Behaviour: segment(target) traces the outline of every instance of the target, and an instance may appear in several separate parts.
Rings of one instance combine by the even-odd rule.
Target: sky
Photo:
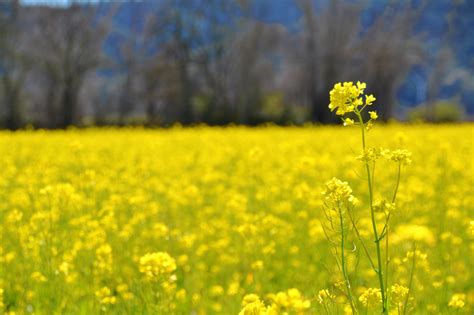
[[[98,2],[101,0],[20,0],[21,3],[25,5],[41,5],[62,6],[68,6],[70,3],[75,2],[82,2],[87,3],[94,2]],[[123,2],[123,0],[106,0],[109,2]]]

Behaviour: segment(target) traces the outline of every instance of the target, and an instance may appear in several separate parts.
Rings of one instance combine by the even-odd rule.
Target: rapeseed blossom
[[[349,118],[346,118],[342,121],[344,122],[344,126],[351,126],[355,124],[354,120]]]
[[[357,199],[352,195],[352,190],[348,183],[333,177],[332,179],[325,183],[325,189],[324,194],[325,198],[335,203],[349,203],[353,205],[357,203]]]
[[[398,149],[393,151],[392,151],[388,154],[387,154],[392,161],[398,162],[404,164],[402,165],[407,165],[411,164],[412,160],[411,159],[412,154],[408,150],[402,149]]]
[[[336,297],[336,296],[330,293],[328,289],[323,289],[318,292],[318,302],[321,304],[325,304],[331,302],[333,302]]]
[[[267,307],[257,294],[249,294],[244,297],[242,303],[242,309],[239,315],[249,315],[259,314],[272,315],[292,313],[301,314],[308,310],[311,305],[310,301],[303,297],[298,289],[294,288],[276,293],[271,293],[267,295],[269,302]]]
[[[174,259],[167,253],[163,252],[157,252],[153,253],[148,253],[141,257],[139,261],[139,268],[140,272],[144,273],[147,278],[152,280],[157,279],[163,276],[168,276],[172,274],[176,269],[176,263]]]
[[[378,306],[381,302],[381,293],[380,289],[376,288],[368,288],[360,295],[359,300],[362,304],[363,305],[368,308],[374,308]]]
[[[460,309],[464,308],[466,299],[466,295],[462,293],[457,293],[452,295],[450,302],[449,300],[449,307],[456,309]]]
[[[377,283],[373,270],[350,226],[351,214],[368,249],[372,251],[370,208],[363,179],[364,162],[353,157],[364,153],[357,145],[359,134],[354,128],[360,127],[352,112],[346,118],[354,119],[354,127],[282,127],[172,128],[164,130],[130,129],[89,129],[81,130],[0,132],[2,167],[0,174],[1,217],[0,267],[0,314],[23,314],[31,310],[36,314],[190,314],[237,314],[245,307],[240,303],[247,293],[256,293],[264,306],[259,308],[268,314],[344,314],[344,310],[350,310],[338,264],[331,255],[333,244],[326,240],[333,233],[321,225],[326,216],[322,205],[335,206],[323,193],[326,181],[334,177],[347,184],[358,203],[347,202],[350,209],[344,213],[344,226],[347,232],[345,247],[349,276],[359,314],[364,314],[360,286],[375,287]],[[396,311],[394,284],[408,288],[412,262],[416,265],[406,313],[473,314],[470,252],[472,248],[471,211],[474,198],[470,171],[466,164],[474,154],[470,138],[471,125],[402,125],[389,123],[373,129],[368,136],[368,149],[377,148],[367,156],[371,166],[375,163],[375,206],[385,210],[374,213],[378,219],[391,214],[389,233],[391,259],[388,292],[391,312]],[[411,154],[412,165],[403,168],[395,209],[389,211],[399,160],[391,162],[390,153],[401,146]],[[165,273],[140,271],[140,257],[159,252],[166,253],[176,264],[146,263]],[[340,200],[348,200],[346,187]],[[327,292],[318,294],[323,285]],[[383,221],[376,226],[383,231]]]
[[[371,120],[376,120],[378,117],[377,113],[375,112],[377,111],[370,111],[368,112]]]
[[[96,296],[99,300],[101,304],[106,305],[111,305],[116,304],[117,300],[115,296],[113,295],[111,290],[107,287],[102,287],[102,288],[96,291],[95,294]]]
[[[269,310],[256,294],[251,294],[245,296],[242,303],[243,308],[242,309],[239,313],[239,315],[270,315]]]
[[[362,96],[367,85],[358,81],[355,85],[353,82],[336,83],[333,88],[330,92],[330,100],[329,109],[332,111],[336,110],[336,114],[341,116],[359,109],[359,107],[364,105],[364,101]],[[376,98],[372,95],[367,95],[365,98],[365,105],[369,106],[372,105]]]
[[[47,282],[47,278],[40,272],[36,271],[31,274],[31,279],[38,282]]]
[[[396,284],[395,284],[390,287],[391,298],[390,302],[395,308],[399,310],[403,308],[405,304],[407,296],[408,296],[410,290],[406,287],[402,285]]]

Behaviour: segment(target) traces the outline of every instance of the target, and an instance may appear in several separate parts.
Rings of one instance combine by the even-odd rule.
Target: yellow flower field
[[[174,128],[167,130],[121,129],[88,129],[84,130],[0,132],[0,217],[1,223],[0,262],[0,314],[238,314],[248,304],[245,314],[263,314],[263,305],[271,306],[272,314],[342,314],[348,310],[343,295],[341,276],[322,227],[325,183],[334,177],[348,181],[358,202],[354,209],[361,236],[371,232],[363,164],[354,157],[360,154],[360,131],[351,127],[269,127],[256,128],[233,127],[225,128]],[[474,125],[379,125],[367,134],[371,145],[390,149],[405,148],[411,152],[413,162],[402,169],[396,207],[391,218],[389,291],[390,313],[394,315],[404,302],[409,281],[413,277],[407,312],[414,314],[472,314],[474,310]],[[377,279],[356,241],[347,246],[355,248],[349,258],[349,274],[359,308],[371,315],[370,303],[378,303]],[[391,161],[380,161],[375,170],[374,196],[393,191],[397,168]]]

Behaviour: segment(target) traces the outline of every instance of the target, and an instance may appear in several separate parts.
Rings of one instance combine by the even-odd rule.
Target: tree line
[[[334,0],[318,7],[313,0],[291,0],[301,12],[295,31],[280,24],[263,21],[267,7],[257,5],[258,0],[173,0],[145,1],[139,4],[123,3],[72,3],[69,7],[22,6],[18,0],[0,4],[0,127],[16,129],[31,125],[43,128],[63,128],[73,125],[141,124],[163,126],[180,123],[185,125],[203,123],[214,125],[233,123],[251,125],[270,121],[281,124],[296,124],[306,122],[329,123],[334,121],[334,116],[327,112],[328,92],[336,81],[364,80],[377,97],[381,118],[386,120],[393,116],[396,105],[396,91],[413,65],[424,62],[426,56],[421,35],[414,31],[423,9],[423,4],[414,4],[410,1],[390,1],[365,25],[360,18],[367,9],[367,4],[352,1]],[[452,56],[447,47],[439,56],[438,78]],[[432,79],[433,90],[439,88],[437,81]]]

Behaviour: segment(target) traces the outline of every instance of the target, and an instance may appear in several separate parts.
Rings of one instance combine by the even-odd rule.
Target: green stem
[[[387,222],[387,228],[385,238],[385,243],[386,247],[385,252],[385,284],[386,294],[386,298],[387,314],[389,311],[389,285],[388,280],[389,272],[388,264],[389,266],[389,231],[388,220]]]
[[[367,247],[366,247],[364,242],[357,227],[350,211],[348,211],[348,215],[351,221],[353,227],[356,233],[357,238],[358,238],[361,243],[365,253],[374,271],[376,271],[377,270],[370,254],[368,251]]]
[[[345,249],[344,251],[345,245],[344,220],[342,215],[342,211],[339,205],[338,206],[340,220],[341,232],[341,261],[342,271],[346,288],[352,311],[353,314],[357,314],[357,310],[356,310],[353,296],[351,290],[349,279],[347,274],[345,258]]]
[[[405,299],[403,310],[403,314],[405,315],[407,311],[407,309],[409,298],[410,292],[411,294],[413,280],[415,268],[416,260],[416,244],[414,244],[413,249],[413,253],[412,264],[411,269],[407,295]]]
[[[397,194],[399,186],[401,174],[401,162],[399,162],[398,168],[397,181],[394,193],[392,199],[392,203],[394,203],[396,199]]]
[[[326,313],[326,314],[330,314],[328,308],[326,304],[326,302],[324,302],[323,305],[324,309]]]
[[[390,218],[390,213],[387,217],[386,225],[385,244],[386,242],[385,261],[385,281],[387,301],[387,309],[389,306],[388,296],[389,286],[389,278],[388,280],[389,274],[389,267],[388,269],[389,261],[389,227],[388,222]],[[395,188],[394,193],[392,199],[392,203],[395,203],[396,198],[399,186],[401,174],[401,162],[399,162],[398,167],[397,179]]]
[[[372,226],[375,240],[377,256],[377,262],[378,268],[377,272],[382,298],[382,314],[388,314],[387,310],[385,289],[383,275],[383,267],[381,255],[380,241],[377,229],[374,210],[373,207],[373,191],[371,174],[369,165],[368,161],[365,161],[366,170],[367,174],[368,181],[369,197],[369,201],[370,205]],[[360,111],[355,111],[359,121],[361,129],[362,141],[362,145],[364,153],[366,149],[365,134],[365,127]]]

